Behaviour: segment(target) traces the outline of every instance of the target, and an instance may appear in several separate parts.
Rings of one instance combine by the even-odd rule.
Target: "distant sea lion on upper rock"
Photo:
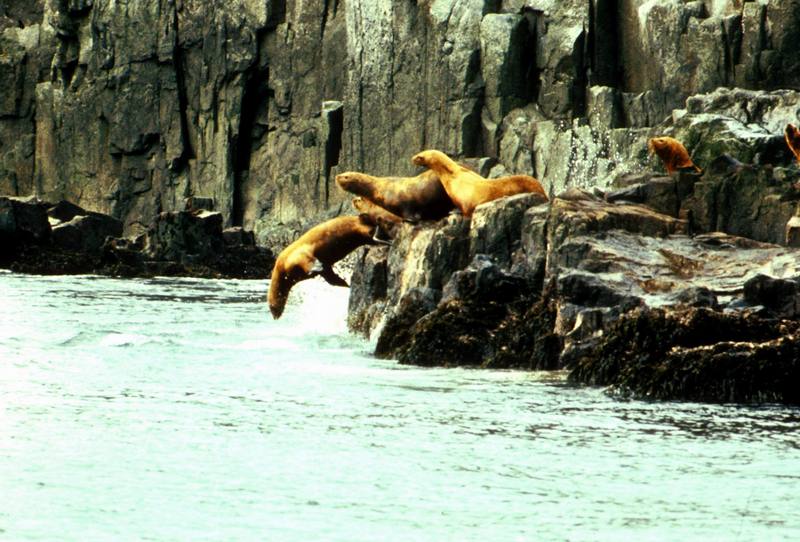
[[[332,266],[351,252],[362,245],[379,243],[374,237],[378,227],[376,222],[366,214],[357,216],[343,216],[332,219],[313,227],[284,249],[279,255],[272,271],[268,302],[273,317],[277,319],[282,315],[291,289],[298,282],[321,275],[330,285],[348,287],[347,282],[336,274]]]
[[[784,132],[786,144],[800,164],[800,131],[794,124],[788,123]]]
[[[394,238],[396,229],[402,224],[403,219],[399,216],[362,197],[357,197],[352,200],[353,207],[362,214],[365,215],[379,226],[379,229],[386,233],[390,238]]]
[[[430,170],[413,177],[378,177],[358,172],[345,172],[336,176],[336,183],[346,191],[362,197],[406,220],[414,222],[421,220],[438,220],[447,215],[453,208],[453,204],[436,174]]]
[[[426,150],[419,153],[412,158],[412,162],[416,165],[426,167],[436,173],[452,201],[465,217],[471,217],[476,207],[481,204],[503,197],[523,193],[539,193],[547,200],[546,192],[540,182],[533,177],[525,175],[516,175],[493,179],[487,179],[455,162],[443,152],[436,150]]]
[[[648,149],[650,153],[655,153],[661,160],[667,170],[668,175],[676,171],[687,168],[692,168],[699,173],[703,173],[701,169],[695,165],[690,157],[688,152],[682,143],[671,137],[663,136],[649,139],[648,144]]]

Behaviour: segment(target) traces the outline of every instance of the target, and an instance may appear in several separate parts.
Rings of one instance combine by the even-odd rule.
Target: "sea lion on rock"
[[[447,193],[452,201],[465,217],[470,217],[478,205],[503,197],[523,193],[539,193],[547,200],[547,196],[541,183],[533,177],[525,175],[516,175],[492,179],[487,179],[455,162],[443,152],[436,150],[426,150],[419,153],[412,158],[412,162],[416,165],[426,167],[435,172],[438,176]]]
[[[669,175],[676,171],[687,168],[694,168],[698,173],[702,173],[701,169],[693,163],[688,152],[682,143],[672,137],[665,136],[652,138],[648,140],[648,149],[650,153],[654,153],[660,158],[666,169]]]
[[[365,215],[376,224],[377,224],[380,230],[387,234],[390,238],[394,238],[396,229],[402,224],[403,219],[399,216],[362,197],[357,197],[352,200],[353,207],[360,213]]]
[[[406,220],[414,222],[421,220],[438,220],[444,217],[453,209],[453,205],[437,175],[431,171],[426,171],[415,177],[377,177],[358,172],[345,172],[336,176],[336,183],[346,191],[362,197]]]
[[[794,124],[788,123],[784,132],[786,144],[800,164],[800,131]]]
[[[332,266],[351,252],[362,245],[379,243],[374,237],[378,226],[375,221],[365,214],[357,216],[343,216],[332,219],[313,227],[284,249],[279,255],[272,271],[268,302],[273,318],[278,319],[282,314],[291,288],[298,282],[321,275],[330,285],[348,287],[347,282],[336,274]]]

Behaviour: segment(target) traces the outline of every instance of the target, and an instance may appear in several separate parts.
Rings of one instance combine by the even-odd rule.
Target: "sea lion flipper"
[[[381,231],[380,229],[376,229],[376,232],[372,238],[372,242],[375,244],[391,246],[392,244],[391,242],[383,239],[380,239],[378,236],[379,231]]]
[[[337,275],[332,267],[328,266],[322,271],[321,276],[330,284],[334,286],[338,286],[349,287],[348,283],[344,279]]]
[[[314,259],[311,267],[309,271],[309,276],[314,277],[312,276],[323,275],[324,277],[326,271],[325,267],[318,259]]]

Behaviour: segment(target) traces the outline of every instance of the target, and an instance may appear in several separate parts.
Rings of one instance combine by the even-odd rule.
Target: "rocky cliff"
[[[651,398],[800,403],[800,397],[789,383],[800,377],[797,349],[800,339],[800,207],[800,170],[787,155],[786,144],[767,127],[793,117],[800,108],[800,92],[719,90],[695,97],[653,130],[673,134],[693,143],[696,158],[707,165],[703,173],[679,171],[667,176],[642,161],[636,172],[618,176],[607,190],[568,188],[546,202],[531,193],[499,199],[479,206],[471,220],[453,215],[437,223],[404,224],[391,247],[364,249],[352,280],[349,327],[374,339],[377,355],[419,365],[467,365],[537,369],[567,369],[575,382],[609,385],[625,393]]]
[[[742,1],[624,0],[241,0],[9,0],[0,9],[0,194],[37,195],[51,201],[66,199],[121,219],[128,234],[141,233],[159,212],[180,210],[187,196],[212,197],[228,223],[255,230],[261,244],[282,245],[311,220],[341,212],[345,198],[332,183],[335,172],[353,168],[381,175],[411,173],[410,155],[432,146],[460,157],[489,157],[488,168],[534,174],[556,193],[567,186],[602,186],[648,162],[641,141],[690,96],[724,86],[757,89],[800,87],[800,51],[796,46],[800,14],[797,0]],[[781,122],[797,114],[789,110],[761,125],[764,137],[778,135]],[[676,118],[675,131],[693,129]],[[740,121],[747,124],[750,111],[738,110]]]

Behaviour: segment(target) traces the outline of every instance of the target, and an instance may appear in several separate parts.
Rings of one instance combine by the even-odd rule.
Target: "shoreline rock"
[[[256,246],[252,233],[237,229],[222,230],[222,215],[206,211],[162,213],[155,218],[147,234],[132,238],[122,238],[122,223],[110,216],[85,210],[65,200],[54,205],[32,198],[16,198],[0,197],[0,243],[5,247],[0,256],[0,267],[23,273],[52,275],[69,274],[95,274],[125,277],[186,276],[205,278],[240,278],[263,279],[268,277],[274,262],[272,251]]]
[[[797,353],[800,336],[800,249],[790,246],[784,232],[798,211],[797,199],[779,199],[800,180],[800,169],[736,163],[727,157],[719,162],[736,166],[710,168],[701,175],[680,172],[666,178],[652,172],[639,176],[640,182],[600,195],[571,187],[547,203],[517,197],[500,199],[479,207],[471,222],[454,215],[435,223],[402,227],[391,248],[364,248],[352,280],[349,319],[351,329],[375,340],[377,356],[417,365],[568,370],[573,383],[608,386],[619,395],[665,400],[800,403],[800,395],[785,383],[800,377]]]

